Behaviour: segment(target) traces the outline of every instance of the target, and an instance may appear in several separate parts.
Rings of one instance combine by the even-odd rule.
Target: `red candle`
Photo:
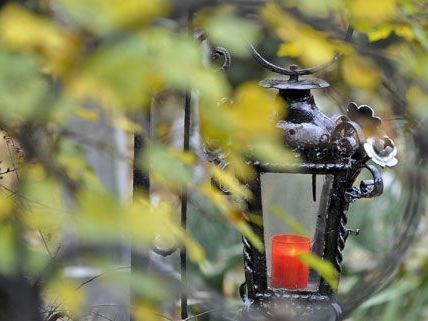
[[[298,254],[310,252],[310,240],[308,237],[296,235],[275,235],[272,239],[272,253],[271,284],[273,288],[283,288],[292,290],[305,289],[308,284],[309,270],[308,266],[301,261]]]

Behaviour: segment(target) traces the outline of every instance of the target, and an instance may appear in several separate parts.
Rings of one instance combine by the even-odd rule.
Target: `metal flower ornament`
[[[392,139],[389,138],[381,128],[381,119],[374,115],[374,111],[370,106],[364,105],[359,106],[355,103],[350,103],[348,107],[348,112],[347,114],[349,119],[358,123],[362,127],[366,137],[364,144],[364,150],[373,162],[383,167],[392,167],[398,164],[397,156],[397,150]]]

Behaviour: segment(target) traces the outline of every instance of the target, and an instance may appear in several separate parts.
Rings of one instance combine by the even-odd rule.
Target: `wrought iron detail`
[[[214,60],[218,59],[219,57],[223,57],[223,63],[221,67],[221,70],[224,71],[230,68],[231,64],[231,56],[229,52],[226,48],[222,47],[215,47],[213,50],[212,55]]]
[[[254,282],[253,277],[255,270],[254,261],[252,255],[253,247],[246,237],[242,237],[243,246],[244,266],[246,279],[247,281],[243,283],[240,287],[240,293],[241,299],[245,302],[254,299],[255,294],[252,290],[247,283],[251,284]]]
[[[370,198],[378,196],[382,194],[383,190],[383,180],[380,171],[376,167],[372,165],[366,164],[364,167],[368,169],[373,177],[373,179],[369,180],[365,180],[361,181],[359,188],[353,187],[349,192],[348,190],[347,195],[349,202],[352,202],[358,199],[363,198]]]
[[[248,217],[254,215],[259,216],[257,222],[263,222],[260,175],[264,173],[302,173],[312,175],[313,186],[316,175],[323,174],[329,177],[324,189],[326,193],[325,200],[318,213],[326,218],[324,223],[317,226],[316,234],[320,239],[316,252],[324,260],[332,263],[339,275],[342,270],[343,252],[349,235],[358,235],[359,230],[347,228],[348,219],[347,214],[350,204],[361,198],[370,198],[378,196],[383,193],[383,182],[380,170],[369,161],[381,166],[393,166],[397,164],[395,145],[382,129],[382,122],[370,106],[350,103],[346,115],[329,117],[318,109],[310,90],[328,87],[328,83],[321,79],[305,77],[328,67],[338,59],[338,54],[330,63],[312,68],[302,69],[295,65],[286,68],[275,65],[264,58],[251,44],[252,55],[264,68],[282,76],[269,78],[259,82],[262,87],[278,89],[278,95],[288,106],[286,117],[277,121],[274,125],[281,130],[284,145],[295,155],[296,162],[285,161],[281,163],[267,163],[256,158],[250,151],[246,162],[252,166],[256,174],[254,178],[246,183],[253,196],[247,203]],[[336,303],[334,294],[336,290],[321,277],[317,291],[294,291],[283,289],[275,289],[268,287],[266,261],[266,254],[254,247],[248,239],[243,236],[243,250],[245,274],[245,281],[240,288],[240,294],[247,307],[252,306],[269,314],[270,305],[280,302],[292,302],[309,301],[326,303],[336,314],[337,319],[341,313],[341,307]],[[207,152],[209,160],[221,166],[227,166],[227,155],[220,151]],[[264,223],[258,225],[248,218],[249,225],[257,237],[264,242]],[[361,181],[358,187],[353,185],[361,171],[367,169],[373,178]],[[348,28],[347,36],[348,41],[352,34],[352,28]],[[228,60],[226,55],[219,51],[216,55],[224,55],[225,64]]]

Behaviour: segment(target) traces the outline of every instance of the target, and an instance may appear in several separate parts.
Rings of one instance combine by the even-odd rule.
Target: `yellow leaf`
[[[343,53],[351,51],[350,47],[342,42],[330,39],[330,36],[326,33],[318,31],[306,24],[299,21],[289,14],[285,12],[277,4],[269,3],[262,11],[263,17],[267,22],[275,28],[278,36],[286,43],[279,48],[279,55],[287,55],[293,57],[298,57],[302,61],[304,65],[310,66],[325,63],[332,60],[336,53],[341,52]]]
[[[165,321],[167,318],[162,315],[161,311],[159,311],[153,306],[147,303],[139,303],[134,306],[132,311],[133,319],[135,319],[135,321]]]
[[[53,209],[47,209],[42,206],[33,205],[30,210],[26,213],[23,220],[27,228],[32,231],[37,231],[37,236],[39,231],[48,234],[50,239],[54,240],[58,240],[61,234],[61,229],[64,222],[64,218],[62,214],[54,211]]]
[[[295,155],[288,150],[282,145],[280,140],[276,141],[272,140],[266,140],[258,139],[253,142],[251,146],[253,153],[258,157],[256,158],[266,162],[278,165],[291,165],[296,164],[299,160],[295,156]]]
[[[183,242],[188,252],[189,256],[189,257],[192,261],[197,263],[202,264],[205,262],[206,258],[205,252],[203,248],[199,243],[189,236],[188,236],[184,238],[184,242]]]
[[[96,111],[81,107],[75,110],[75,114],[82,119],[87,121],[94,122],[98,120],[99,116],[97,112]]]
[[[397,5],[396,0],[346,0],[345,4],[347,9],[350,21],[352,25],[362,31],[367,30],[374,26],[380,25],[384,23],[393,19],[397,12]]]
[[[399,24],[394,26],[394,31],[396,35],[401,37],[409,41],[413,40],[414,38],[414,34],[412,29],[411,26],[404,24]]]
[[[117,115],[114,118],[114,126],[115,126],[127,132],[132,133],[141,133],[142,129],[140,125],[133,121],[128,118],[129,117]]]
[[[288,214],[284,211],[278,207],[274,206],[272,206],[269,212],[271,213],[279,219],[288,226],[291,230],[297,234],[302,235],[308,236],[310,234],[302,223],[300,222],[294,217]]]
[[[343,76],[345,80],[351,87],[355,87],[363,89],[373,90],[378,86],[381,80],[381,76],[379,68],[372,62],[368,60],[356,55],[352,55],[344,58],[341,69]]]
[[[244,180],[249,179],[253,176],[252,169],[245,163],[245,159],[250,154],[270,162],[274,160],[278,163],[290,160],[289,154],[281,145],[280,131],[276,125],[286,112],[286,106],[273,92],[263,89],[257,83],[247,82],[238,87],[233,98],[227,101],[216,110],[202,109],[200,115],[207,141],[214,154],[217,148],[222,149],[222,154],[227,155],[228,169],[234,176]],[[229,187],[236,188],[234,193],[243,196],[242,191],[238,191],[237,186]],[[214,203],[222,203],[217,200],[217,195],[211,195]],[[222,185],[232,184],[229,180]]]
[[[234,225],[240,233],[248,239],[251,243],[258,251],[263,252],[264,250],[263,242],[253,230],[246,222],[242,221],[235,223]]]
[[[6,197],[3,195],[0,199],[0,220],[2,220],[9,217],[12,211],[14,204],[14,198],[10,197]]]
[[[389,25],[385,25],[380,28],[373,31],[368,32],[368,37],[370,42],[377,41],[382,39],[386,39],[392,32],[392,27]]]
[[[235,173],[236,177],[242,180],[251,180],[254,176],[254,172],[253,167],[248,164],[245,159],[245,156],[243,157],[235,153],[233,153],[229,155],[228,156],[230,170],[234,173]]]
[[[294,42],[289,42],[291,43],[285,43],[281,44],[280,49],[279,47],[278,54],[279,56],[283,56],[298,57],[301,53],[301,48],[298,43]]]
[[[57,73],[63,72],[75,61],[77,56],[80,51],[80,44],[75,36],[62,27],[53,23],[47,19],[38,16],[25,9],[25,8],[15,4],[9,4],[0,12],[0,43],[9,48],[14,50],[34,53],[40,55],[43,59],[48,68]]]
[[[426,107],[426,103],[428,100],[428,95],[424,93],[424,91],[419,87],[415,86],[411,86],[408,90],[406,94],[406,97],[409,105],[409,109],[423,120],[428,114],[428,110]]]
[[[329,262],[325,261],[321,258],[314,254],[310,253],[303,253],[299,255],[299,258],[309,266],[320,274],[328,283],[332,289],[337,289],[338,283],[338,274],[336,270],[333,265]]]
[[[293,1],[287,0],[283,0],[284,6],[295,6],[306,15],[318,17],[327,18],[332,14],[334,14],[343,9],[343,1],[341,0],[292,0]]]
[[[226,198],[225,200],[225,195],[223,194],[213,187],[211,183],[204,183],[200,188],[200,192],[206,197],[224,214],[225,214],[232,210],[232,208]]]
[[[205,259],[205,253],[203,248],[185,231],[181,228],[180,223],[177,219],[178,215],[178,209],[176,205],[170,202],[160,199],[154,204],[150,202],[145,196],[137,195],[133,203],[120,219],[123,224],[126,231],[132,236],[133,242],[138,242],[139,246],[151,247],[153,243],[162,247],[179,246],[184,245],[187,249],[191,260],[197,263],[202,263]]]
[[[253,245],[259,250],[262,251],[263,249],[263,244],[262,242],[250,227],[245,219],[244,214],[239,209],[235,208],[229,200],[209,183],[204,183],[200,188],[201,193],[211,201],[240,233],[248,238]]]
[[[181,189],[183,185],[190,186],[192,182],[194,173],[193,164],[194,156],[190,153],[183,153],[183,152],[173,148],[166,148],[165,146],[158,144],[153,144],[147,149],[143,155],[141,165],[144,168],[150,170],[151,174],[151,180],[157,185],[165,187],[174,190]]]
[[[181,161],[185,164],[190,165],[194,165],[197,159],[195,155],[195,154],[176,149],[171,149],[170,152],[173,157],[178,159]]]
[[[57,279],[48,285],[47,292],[47,296],[50,301],[53,302],[59,303],[61,306],[60,310],[66,310],[74,314],[78,314],[83,307],[86,300],[84,291],[77,291],[79,285],[78,283],[70,280],[61,279]]]
[[[275,120],[285,112],[285,108],[282,102],[269,92],[262,88],[257,83],[249,82],[239,86],[235,93],[234,99],[228,106],[227,114],[230,118],[233,127],[230,134],[230,138],[233,144],[237,144],[244,146],[252,141],[253,139],[265,137],[276,137],[280,134],[275,125]]]
[[[80,74],[75,78],[73,78],[67,83],[66,92],[68,98],[84,101],[91,99],[96,101],[100,105],[104,107],[111,108],[119,108],[123,107],[123,103],[120,97],[114,89],[108,84],[100,79],[93,76],[87,74],[81,75]]]
[[[109,240],[112,242],[120,238],[120,234],[125,232],[125,228],[123,218],[124,208],[117,198],[106,192],[97,193],[92,191],[82,190],[78,196],[80,208],[77,208],[75,215],[71,218],[78,229],[77,231],[82,239],[89,242],[101,240]]]
[[[388,38],[391,34],[393,32],[398,36],[403,38],[409,41],[413,40],[414,36],[412,28],[409,25],[405,24],[387,24],[385,25],[368,32],[368,35],[369,41],[376,41]]]
[[[167,0],[131,0],[121,1],[119,6],[117,0],[55,0],[55,8],[70,18],[71,22],[85,27],[98,34],[105,34],[147,22],[156,17],[166,13],[169,5]]]
[[[211,164],[211,174],[214,180],[227,189],[234,195],[240,198],[247,199],[251,198],[251,193],[245,186],[240,183],[232,173],[225,170],[220,169],[218,166]]]

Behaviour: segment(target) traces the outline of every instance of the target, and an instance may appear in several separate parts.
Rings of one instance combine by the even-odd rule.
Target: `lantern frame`
[[[281,120],[275,125],[283,131],[284,144],[301,162],[275,164],[264,162],[250,155],[247,162],[254,170],[254,178],[246,183],[253,196],[246,202],[247,222],[264,247],[264,215],[262,197],[261,175],[268,173],[290,173],[311,175],[314,190],[316,175],[327,175],[331,177],[327,200],[319,213],[325,217],[325,226],[318,226],[318,219],[316,230],[322,229],[323,245],[321,258],[332,264],[337,272],[337,282],[342,270],[343,252],[347,238],[351,235],[356,235],[360,231],[347,228],[347,212],[350,204],[361,198],[370,198],[378,196],[383,193],[383,182],[380,170],[372,164],[367,164],[371,160],[382,167],[397,165],[397,151],[392,140],[386,136],[381,127],[381,119],[374,115],[373,109],[366,105],[359,106],[350,102],[346,115],[341,115],[330,118],[324,115],[317,107],[309,90],[327,87],[328,83],[320,79],[299,79],[300,76],[309,75],[324,68],[325,66],[307,69],[300,69],[293,64],[289,69],[276,66],[265,59],[251,46],[255,59],[265,68],[276,73],[289,76],[289,78],[269,78],[262,81],[260,86],[279,89],[278,95],[287,103],[293,115]],[[268,287],[266,252],[255,247],[247,237],[243,236],[243,251],[245,275],[245,281],[240,288],[240,294],[247,307],[255,307],[267,310],[271,309],[271,301],[276,299],[297,302],[323,302],[333,307],[339,319],[340,309],[335,299],[335,290],[320,274],[320,283],[317,291],[279,289]],[[368,169],[373,179],[362,180],[359,187],[353,186],[362,169]],[[300,130],[299,139],[295,139],[296,134],[294,127]]]

